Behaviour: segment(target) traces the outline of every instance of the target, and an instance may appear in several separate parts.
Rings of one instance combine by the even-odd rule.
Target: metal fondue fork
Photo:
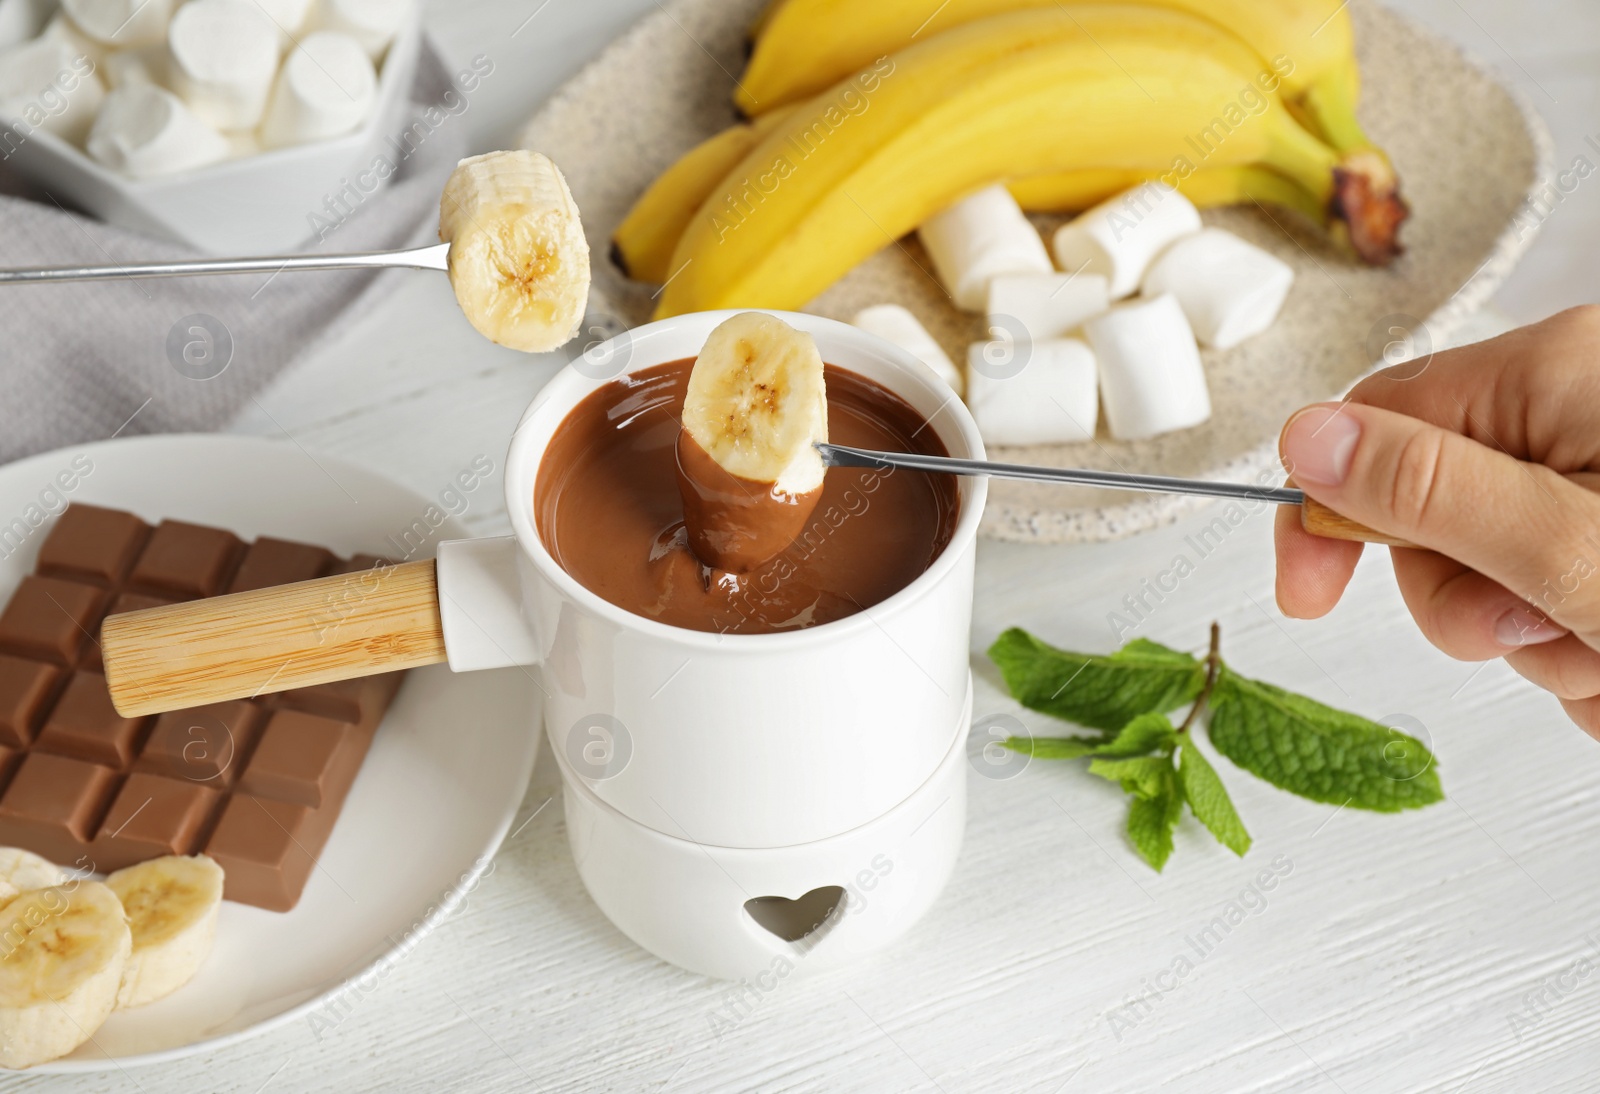
[[[22,269],[0,269],[0,283],[39,283],[168,277],[261,272],[273,273],[284,270],[400,268],[446,270],[449,244],[441,243],[418,248],[377,252],[220,259],[201,259],[156,263]]]
[[[1148,492],[1188,494],[1302,506],[1306,498],[1302,490],[1286,487],[1265,487],[1154,475],[1081,469],[1066,469],[907,453],[874,451],[818,442],[815,447],[829,467],[899,468],[964,475],[979,475],[1023,480],[1053,482]]]
[[[909,453],[875,451],[825,443],[814,444],[828,467],[895,468],[973,476],[985,476],[1147,492],[1184,494],[1299,506],[1302,524],[1308,532],[1328,538],[1403,546],[1414,545],[1352,521],[1290,487],[1270,487],[1153,475],[1083,469],[1055,468]]]

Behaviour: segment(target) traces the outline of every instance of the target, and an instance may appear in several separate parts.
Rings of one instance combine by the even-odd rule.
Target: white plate
[[[33,1072],[89,1072],[164,1061],[229,1044],[309,1014],[345,983],[381,963],[398,961],[452,910],[451,893],[470,889],[506,834],[531,774],[538,741],[532,679],[518,669],[455,676],[443,665],[412,671],[388,713],[297,907],[286,915],[226,901],[220,913],[216,949],[193,981],[163,1001],[113,1015],[78,1052]],[[328,456],[311,457],[294,446],[251,438],[198,435],[129,438],[59,450],[0,467],[0,529],[35,506],[61,508],[51,481],[77,457],[87,457],[93,467],[66,499],[128,509],[151,521],[169,517],[222,526],[248,539],[266,534],[324,544],[341,553],[398,553],[390,539],[410,528],[433,503],[371,472]],[[0,563],[0,598],[31,570],[48,521]],[[435,542],[468,534],[450,520],[422,550],[430,556]]]

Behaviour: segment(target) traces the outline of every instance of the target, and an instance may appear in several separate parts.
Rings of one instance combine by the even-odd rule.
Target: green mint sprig
[[[1315,801],[1384,812],[1423,807],[1444,798],[1433,756],[1422,742],[1395,729],[1233,672],[1220,657],[1220,627],[1212,624],[1210,649],[1204,660],[1141,638],[1106,656],[1062,651],[1015,627],[1002,634],[988,650],[1014,698],[1031,709],[1102,732],[1090,737],[1011,737],[1002,743],[1009,749],[1043,759],[1090,758],[1089,773],[1118,783],[1131,797],[1126,830],[1138,853],[1159,872],[1167,861],[1184,805],[1219,842],[1242,857],[1252,843],[1219,775],[1192,740],[1203,721],[1214,749],[1238,766],[1280,788]],[[1189,711],[1176,726],[1168,714],[1188,703]]]

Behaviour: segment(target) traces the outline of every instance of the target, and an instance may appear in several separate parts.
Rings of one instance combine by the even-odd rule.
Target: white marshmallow
[[[106,92],[94,69],[93,61],[58,36],[43,36],[0,53],[0,117],[21,123],[30,129],[42,128],[75,143],[81,143]]]
[[[1102,395],[1109,431],[1117,439],[1136,440],[1198,425],[1210,417],[1211,407],[1205,375],[1195,338],[1175,297],[1167,295],[1125,304],[1087,323],[1085,329],[1099,363]]]
[[[1053,339],[1028,343],[994,342],[969,346],[966,400],[986,445],[1024,445],[1064,443],[1092,439],[1098,416],[1097,370],[1094,356],[1088,345],[1078,339]],[[1008,351],[1027,355],[1018,372],[1002,358]]]
[[[41,32],[41,25],[44,13],[36,5],[20,3],[0,3],[0,50],[8,49],[37,37]]]
[[[338,32],[322,31],[306,36],[285,58],[258,134],[264,149],[337,136],[357,128],[370,114],[376,94],[376,73],[367,52],[352,38]]]
[[[123,48],[160,42],[164,38],[172,15],[174,0],[61,0],[63,11],[84,34],[98,42],[117,48]]]
[[[1062,337],[1088,320],[1108,310],[1110,306],[1106,278],[1095,274],[1051,273],[1000,274],[990,282],[986,308],[992,325],[1003,316],[1014,320],[1020,329],[1012,332],[1014,337],[1026,337],[1039,341]]]
[[[1136,290],[1150,262],[1173,241],[1200,230],[1202,223],[1194,205],[1175,189],[1158,182],[1147,182],[1095,206],[1061,227],[1054,236],[1053,248],[1057,264],[1068,272],[1097,273],[1107,277],[1111,299],[1122,299]]]
[[[963,377],[945,352],[910,311],[900,305],[886,304],[868,307],[858,312],[852,320],[852,325],[896,345],[929,366],[943,381],[959,394],[963,388]]]
[[[1227,349],[1268,328],[1278,315],[1295,278],[1293,269],[1275,256],[1223,229],[1207,228],[1172,244],[1146,273],[1141,290],[1149,297],[1169,293],[1175,295],[1199,341],[1205,346]]]
[[[134,82],[110,92],[88,136],[87,151],[100,162],[135,179],[166,175],[214,163],[228,157],[228,141],[203,123],[178,97],[154,84]]]
[[[978,313],[986,306],[989,281],[998,274],[1022,272],[1049,272],[1054,268],[1040,236],[1004,185],[996,185],[971,195],[931,218],[919,228],[919,235],[939,277],[959,309]]]
[[[410,0],[317,0],[311,11],[308,22],[308,28],[332,30],[348,34],[360,43],[375,62],[380,58],[397,32],[410,7]]]
[[[307,23],[312,0],[252,0],[277,28],[280,51],[289,48]]]
[[[64,42],[73,48],[75,53],[87,57],[96,70],[100,70],[113,51],[109,47],[86,34],[72,22],[65,12],[57,11],[41,31],[40,37],[52,38]]]
[[[261,121],[279,61],[279,30],[251,0],[189,0],[172,17],[168,38],[173,88],[202,120],[222,131],[254,128]]]
[[[113,89],[136,83],[151,84],[164,87],[169,83],[167,51],[164,42],[153,45],[109,52],[99,68],[108,86]]]

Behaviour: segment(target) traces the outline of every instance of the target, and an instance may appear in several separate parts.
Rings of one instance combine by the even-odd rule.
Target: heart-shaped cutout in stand
[[[757,896],[745,902],[744,908],[754,921],[764,929],[786,942],[794,943],[813,935],[832,922],[842,910],[846,899],[846,891],[843,886],[831,885],[816,888],[795,899],[778,896]]]

